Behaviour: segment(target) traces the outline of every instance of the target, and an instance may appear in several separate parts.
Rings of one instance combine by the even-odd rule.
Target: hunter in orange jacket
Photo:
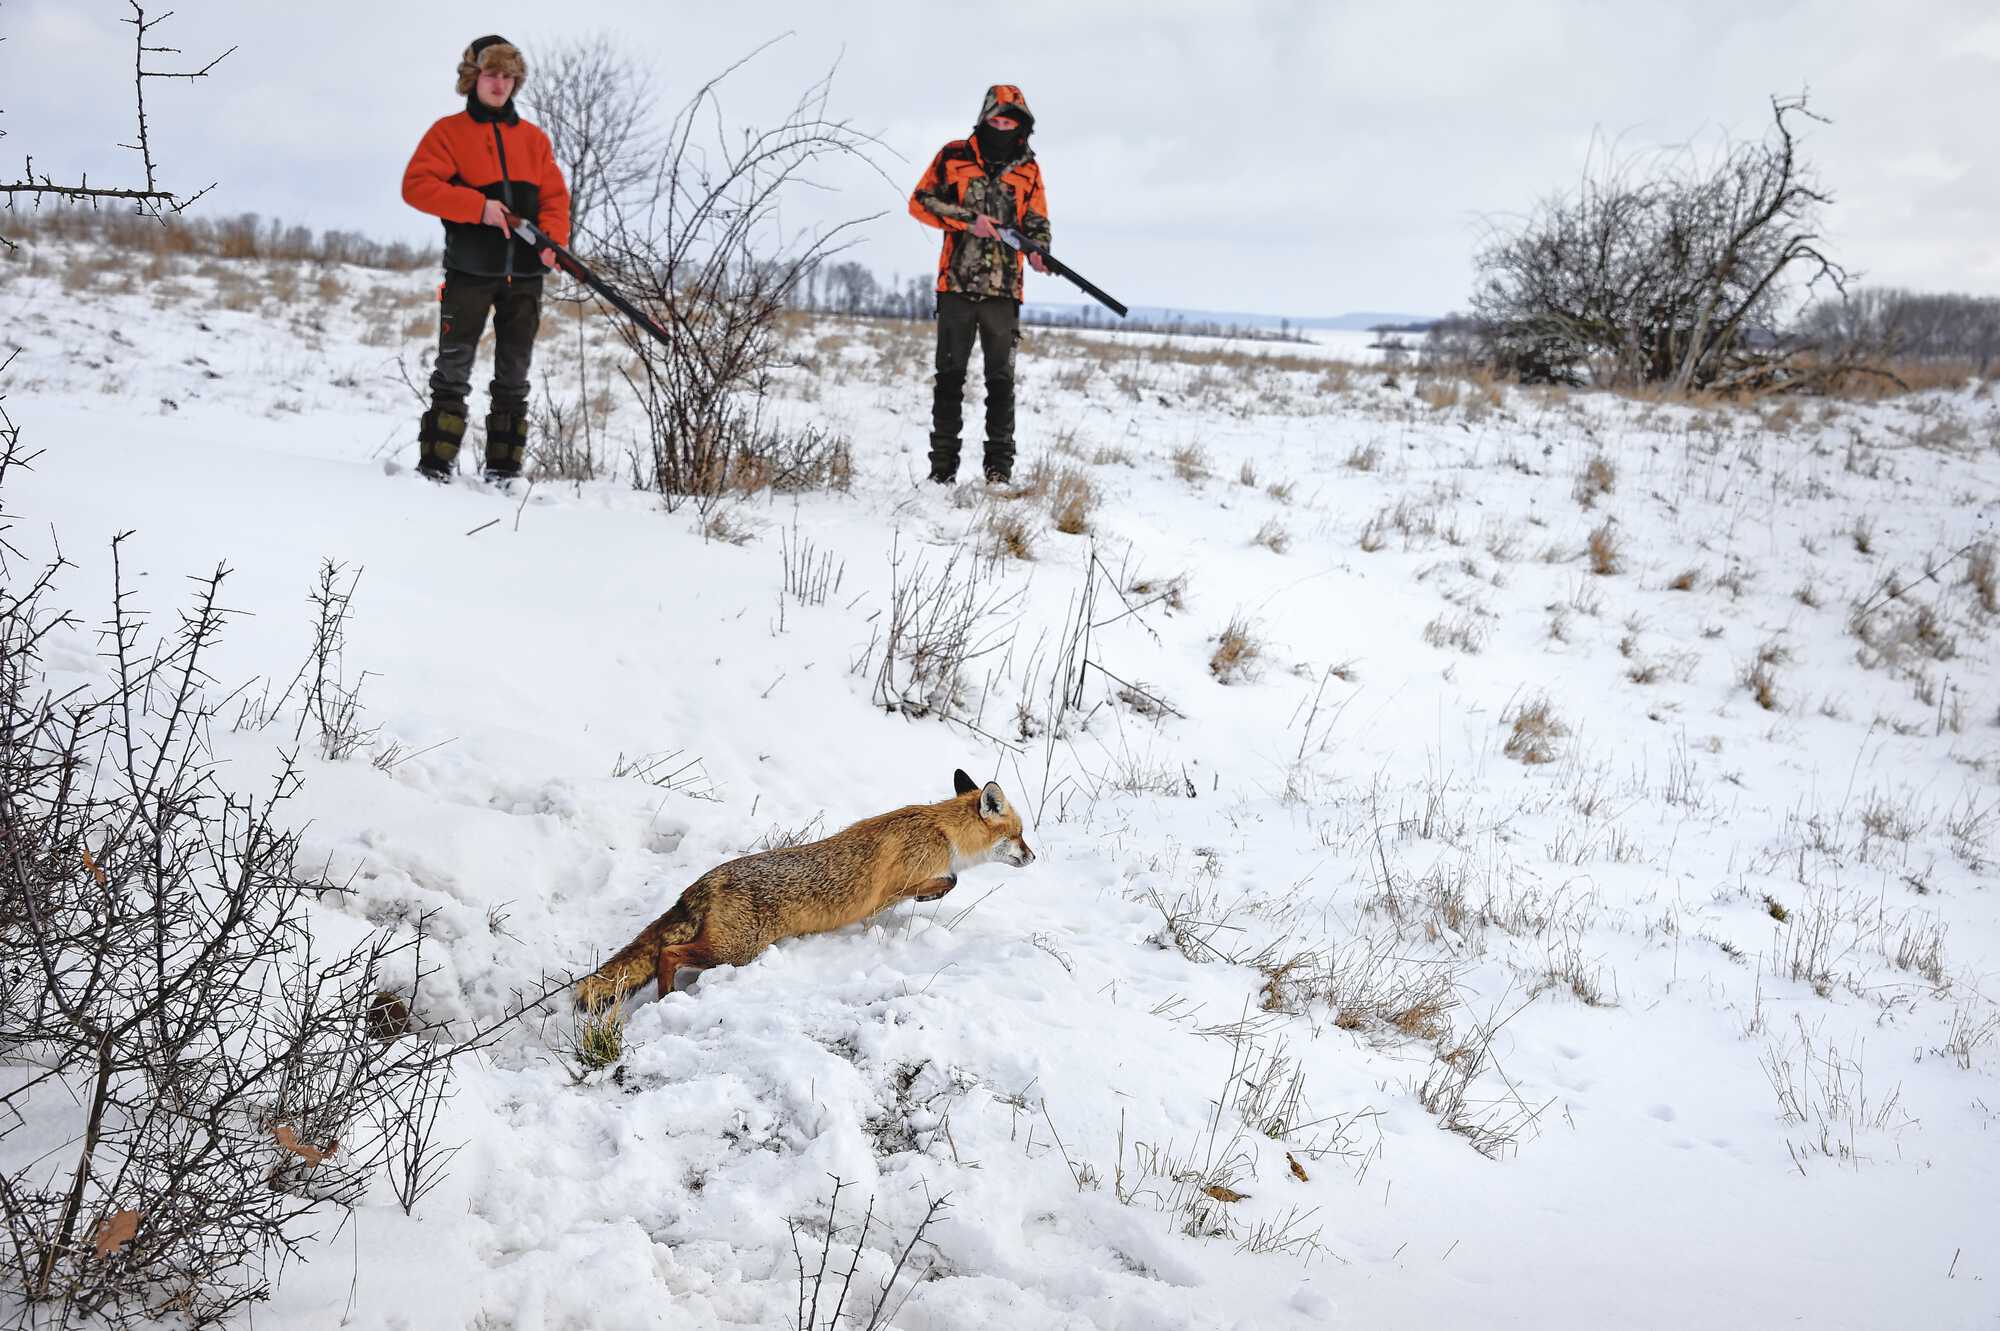
[[[1000,83],[987,89],[972,135],[946,144],[936,155],[911,195],[909,209],[917,220],[945,232],[938,267],[938,332],[929,479],[944,485],[954,481],[960,455],[964,383],[974,340],[981,346],[985,368],[986,424],[983,470],[989,484],[1009,481],[1015,454],[1013,373],[1024,284],[1021,254],[999,238],[1000,228],[1017,229],[1047,247],[1051,233],[1041,169],[1028,142],[1036,123],[1020,87]],[[1029,256],[1036,270],[1045,272],[1041,256]]]
[[[503,38],[493,34],[473,41],[459,61],[456,91],[467,99],[464,110],[437,121],[422,138],[404,173],[402,192],[408,204],[443,219],[445,281],[440,291],[440,342],[430,381],[432,404],[420,422],[418,472],[428,478],[445,482],[455,473],[457,454],[466,430],[472,367],[488,315],[495,330],[494,375],[489,392],[485,461],[487,479],[503,480],[520,475],[527,437],[530,364],[539,318],[545,258],[507,229],[507,213],[529,218],[551,239],[566,245],[570,236],[569,193],[545,132],[519,117],[512,98],[528,73],[524,56]]]
[[[1040,166],[1029,143],[1035,121],[1018,86],[1003,84],[988,88],[973,135],[949,142],[938,152],[910,197],[909,210],[918,221],[944,231],[936,289],[976,297],[1003,296],[1019,302],[1024,294],[1021,254],[977,225],[982,214],[1004,227],[1016,227],[1047,248],[1051,237],[1048,204]],[[987,124],[995,115],[1018,122],[1018,129],[999,131]]]
[[[481,222],[487,201],[496,200],[513,213],[532,219],[547,236],[566,246],[570,236],[569,191],[544,130],[518,116],[511,97],[499,108],[486,107],[468,87],[468,107],[435,122],[421,139],[403,175],[402,194],[408,204],[445,221],[445,268],[478,276],[541,275],[543,264],[530,247]]]

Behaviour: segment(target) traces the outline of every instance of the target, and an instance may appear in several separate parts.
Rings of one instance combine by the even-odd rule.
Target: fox
[[[976,783],[961,769],[953,772],[954,797],[938,803],[907,806],[863,820],[821,840],[747,855],[712,868],[683,890],[673,906],[600,967],[576,983],[575,1006],[600,1013],[654,983],[661,998],[671,991],[681,968],[704,969],[716,965],[745,965],[779,940],[842,928],[905,900],[935,901],[953,890],[963,870],[992,861],[1023,868],[1037,858],[1023,836],[1023,821],[996,782]]]

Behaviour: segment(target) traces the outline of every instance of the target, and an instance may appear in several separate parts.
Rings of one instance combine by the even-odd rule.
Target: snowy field
[[[2000,676],[1995,659],[2000,402],[1988,388],[1870,403],[1667,404],[1423,380],[1304,354],[1027,332],[1019,366],[1021,496],[923,485],[929,326],[818,320],[800,326],[771,411],[852,441],[850,489],[738,500],[708,520],[624,484],[629,404],[601,420],[605,480],[435,488],[410,473],[433,276],[120,258],[50,247],[0,264],[0,309],[17,356],[0,387],[38,461],[7,483],[17,545],[70,557],[60,592],[84,623],[48,645],[53,686],[95,672],[113,535],[156,623],[220,562],[239,618],[211,666],[219,688],[291,678],[310,643],[309,593],[323,558],[360,573],[345,655],[375,739],[344,762],[306,755],[307,859],[352,889],[321,921],[335,939],[429,918],[438,962],[417,1015],[460,1026],[619,947],[705,869],[782,836],[948,795],[954,767],[1000,782],[1028,819],[1033,866],[976,870],[947,898],[773,950],[632,1011],[616,1067],[580,1070],[567,1016],[521,1025],[461,1072],[442,1134],[465,1147],[412,1217],[376,1196],[286,1277],[254,1325],[503,1331],[792,1326],[800,1293],[791,1223],[817,1262],[836,1175],[843,1183],[830,1258],[844,1273],[873,1198],[853,1299],[870,1304],[936,1197],[950,1198],[905,1267],[893,1327],[1993,1327],[2000,1318]],[[943,581],[984,649],[926,717],[884,710],[883,657],[893,589]],[[586,396],[614,383],[616,349],[552,309],[539,353],[555,396],[574,395],[578,336],[592,349]],[[276,763],[277,731],[216,731],[226,779],[254,789]],[[786,583],[804,543],[839,576],[823,597]],[[1058,688],[1078,608],[1092,628],[1077,689]]]

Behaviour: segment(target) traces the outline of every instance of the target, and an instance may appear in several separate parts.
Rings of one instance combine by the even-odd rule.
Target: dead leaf
[[[275,1139],[281,1147],[305,1160],[309,1166],[315,1166],[338,1151],[338,1142],[333,1143],[323,1149],[300,1141],[292,1127],[284,1122],[274,1125],[272,1132]]]
[[[108,877],[104,870],[95,862],[87,847],[80,847],[84,866],[93,874],[99,886],[108,886]]]
[[[1287,1152],[1285,1157],[1293,1175],[1301,1182],[1310,1182],[1307,1172],[1291,1153]]]
[[[128,1243],[135,1237],[141,1213],[132,1209],[123,1209],[100,1221],[96,1228],[94,1238],[95,1252],[98,1259],[102,1260]]]
[[[1214,1200],[1225,1203],[1232,1203],[1247,1199],[1248,1194],[1244,1194],[1222,1185],[1212,1185],[1203,1189],[1204,1194]]]

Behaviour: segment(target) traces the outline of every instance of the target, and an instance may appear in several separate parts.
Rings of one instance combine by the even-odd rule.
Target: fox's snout
[[[1023,841],[1016,841],[1002,854],[1005,861],[1013,867],[1023,867],[1033,862],[1036,857],[1031,848]]]

